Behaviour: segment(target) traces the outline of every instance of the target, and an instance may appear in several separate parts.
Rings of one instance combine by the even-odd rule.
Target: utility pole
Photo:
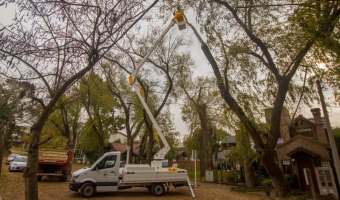
[[[337,177],[338,183],[340,186],[340,165],[339,156],[334,138],[333,134],[332,133],[331,127],[327,110],[324,98],[322,91],[320,80],[317,80],[316,82],[318,90],[319,96],[320,96],[320,100],[322,107],[325,120],[326,123],[328,136],[331,148],[333,159],[335,169]],[[337,193],[340,194],[340,192]]]

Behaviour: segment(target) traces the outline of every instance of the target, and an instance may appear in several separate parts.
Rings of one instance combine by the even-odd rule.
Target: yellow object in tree
[[[178,21],[183,21],[184,19],[183,13],[180,11],[176,11],[174,18],[175,19]]]
[[[139,87],[139,91],[142,97],[144,98],[144,93],[140,85]]]
[[[153,128],[154,136],[154,137],[157,142],[158,144],[159,142],[159,138],[157,132],[155,128]]]
[[[178,26],[179,30],[182,30],[186,28],[186,25],[183,12],[179,11],[176,11],[175,15],[173,19],[174,20],[175,20]]]
[[[133,83],[133,79],[132,74],[130,74],[129,78],[129,82],[131,86]]]

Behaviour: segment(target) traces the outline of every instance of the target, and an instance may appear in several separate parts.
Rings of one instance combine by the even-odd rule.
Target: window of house
[[[297,130],[297,134],[309,137],[314,137],[313,129],[311,128],[302,128]]]
[[[284,173],[288,173],[293,171],[292,168],[291,160],[282,160],[282,165],[283,171]]]
[[[330,168],[331,166],[329,161],[327,160],[322,160],[320,163],[321,168],[322,167],[325,167]]]

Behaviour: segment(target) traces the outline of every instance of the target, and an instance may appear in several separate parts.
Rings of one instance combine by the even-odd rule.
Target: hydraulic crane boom
[[[170,29],[174,24],[178,24],[179,30],[185,29],[186,27],[183,13],[179,11],[177,12],[176,12],[174,17],[171,21],[171,22],[151,49],[137,66],[135,70],[130,74],[129,78],[129,82],[131,86],[136,93],[138,97],[141,102],[143,107],[147,113],[149,117],[152,122],[153,126],[154,129],[161,139],[162,143],[163,143],[164,147],[154,155],[154,159],[156,160],[160,160],[164,159],[166,154],[168,153],[170,149],[169,145],[159,127],[154,117],[146,103],[142,94],[143,93],[141,88],[137,82],[134,80],[136,80],[136,76],[139,70],[154,50],[161,42],[164,37]]]

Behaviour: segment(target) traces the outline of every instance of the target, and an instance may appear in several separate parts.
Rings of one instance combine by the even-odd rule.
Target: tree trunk
[[[5,126],[3,122],[1,125],[0,130],[1,135],[0,136],[0,178],[2,175],[2,164],[3,160],[4,152],[6,152],[7,147],[10,134],[11,133],[10,128],[9,121],[7,121]]]
[[[4,148],[3,138],[5,134],[3,130],[4,130],[4,127],[2,126],[2,122],[0,125],[0,179],[2,176],[2,168],[3,154],[5,147]]]
[[[127,140],[127,146],[130,146],[130,149],[127,153],[128,160],[127,161],[128,164],[132,164],[133,148],[133,140],[131,136],[131,132],[130,134],[126,134],[128,135]]]
[[[248,157],[247,159],[244,159],[244,163],[245,177],[246,187],[248,187],[253,188],[257,186],[257,183],[255,173],[251,163],[251,161]]]
[[[101,133],[98,133],[99,141],[98,149],[98,153],[99,155],[97,156],[101,157],[105,152],[105,147],[103,135],[103,132],[99,132]]]
[[[276,195],[280,198],[284,198],[285,197],[289,194],[289,185],[283,174],[283,173],[278,165],[277,163],[276,165],[275,158],[276,156],[274,151],[266,150],[265,150],[261,156],[261,160],[263,165],[270,176]]]
[[[208,144],[207,147],[207,165],[208,169],[214,170],[212,169],[214,169],[213,158],[213,148],[212,141],[213,129],[211,127],[209,121],[208,123],[208,131],[206,136]],[[208,119],[207,120],[208,122]]]
[[[211,144],[209,144],[211,139],[210,134],[211,129],[209,127],[206,110],[207,109],[206,104],[199,104],[197,108],[199,116],[201,129],[200,138],[200,176],[203,177],[205,176],[205,170],[208,169],[213,169],[212,159],[212,153]]]
[[[204,133],[202,128],[201,127],[200,140],[200,154],[199,152],[200,158],[200,176],[203,177],[205,176],[206,162],[205,163],[206,159],[206,153],[205,146],[206,148],[206,143],[204,139]]]
[[[257,186],[257,182],[256,178],[252,164],[250,155],[252,150],[251,149],[250,141],[249,140],[249,136],[246,131],[245,131],[243,126],[241,126],[241,130],[238,134],[237,132],[238,143],[241,145],[239,147],[242,153],[242,157],[244,165],[245,178],[246,186],[252,188]]]
[[[124,102],[120,97],[119,99],[121,100],[121,104],[124,105],[125,119],[125,125],[126,133],[127,137],[126,146],[130,148],[129,150],[127,149],[127,154],[126,163],[131,164],[132,164],[132,160],[133,142],[132,135],[130,125],[130,114],[129,116],[130,106],[128,109],[125,105]]]
[[[147,132],[144,130],[144,133],[141,140],[140,148],[138,158],[138,163],[140,163],[143,157],[144,152],[145,154],[146,144],[148,136]]]
[[[37,175],[36,177],[37,171],[38,154],[39,148],[41,130],[37,129],[36,129],[32,127],[31,132],[30,143],[29,141],[28,158],[27,165],[23,174],[23,176],[25,180],[25,199],[28,200],[38,200],[38,194]]]
[[[148,141],[148,145],[145,147],[147,148],[146,151],[146,161],[149,165],[150,164],[153,158],[153,154],[154,140],[154,133],[152,129],[152,126],[148,125],[150,126],[147,126],[149,140]]]

